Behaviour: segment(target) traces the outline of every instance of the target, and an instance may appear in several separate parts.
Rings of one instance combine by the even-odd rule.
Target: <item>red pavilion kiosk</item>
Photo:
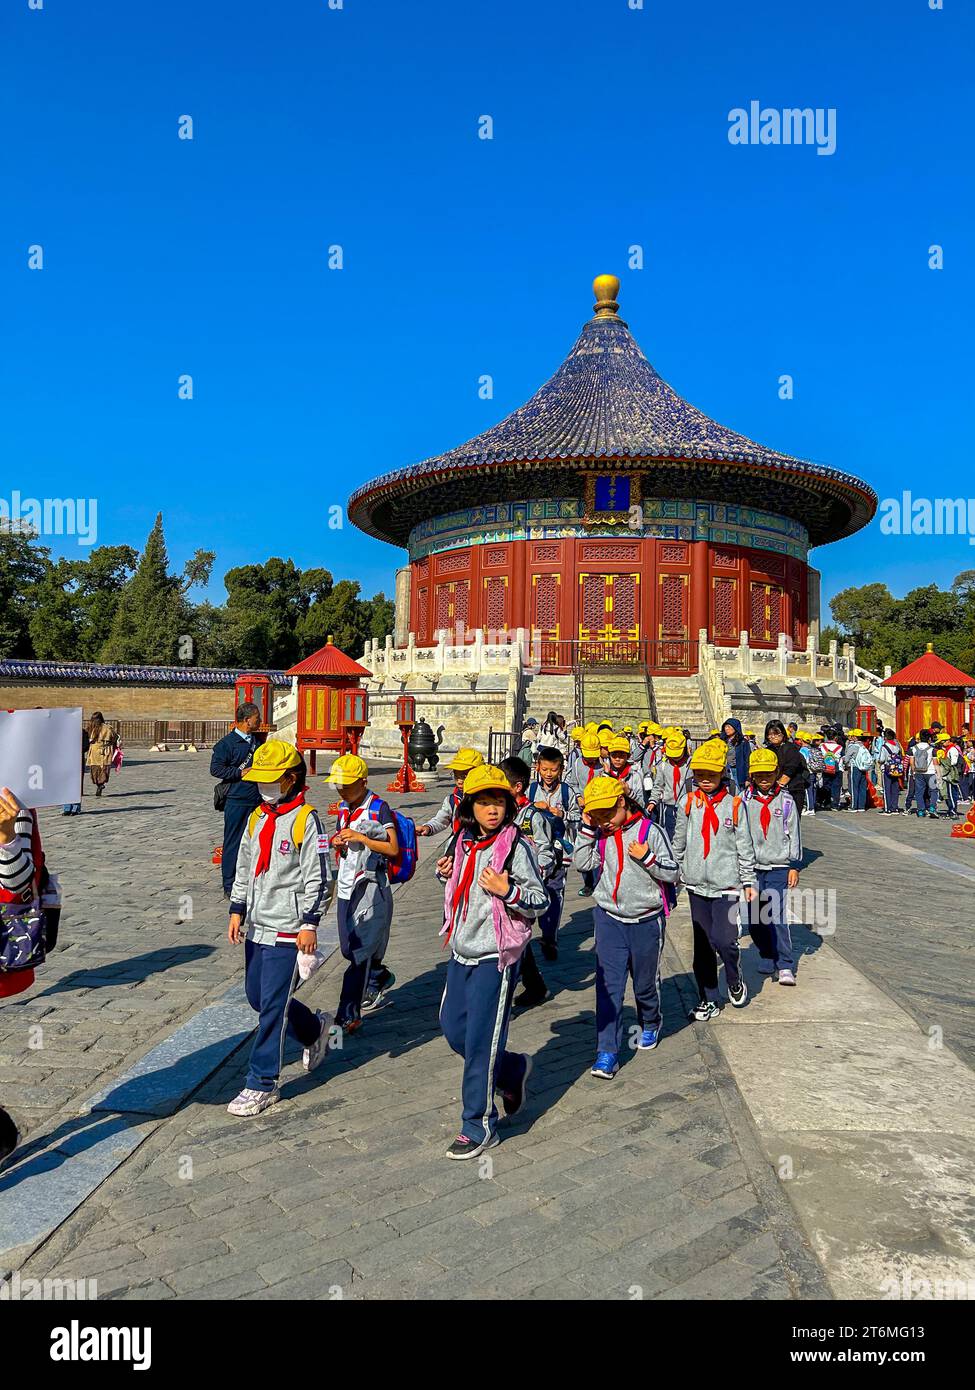
[[[975,677],[961,671],[935,654],[929,642],[925,654],[883,681],[883,687],[895,687],[897,736],[903,747],[910,737],[935,722],[941,723],[947,732],[958,734],[966,720],[965,688],[975,686]]]
[[[236,677],[234,685],[234,710],[242,703],[254,703],[261,712],[261,722],[258,732],[265,735],[275,730],[272,720],[272,681],[268,675],[256,673],[242,673]]]
[[[316,773],[316,752],[320,750],[341,753],[356,752],[363,731],[368,721],[368,692],[361,687],[361,679],[372,673],[339,650],[329,638],[325,646],[291,668],[286,674],[297,679],[297,727],[295,743],[299,752],[308,753],[311,773]]]

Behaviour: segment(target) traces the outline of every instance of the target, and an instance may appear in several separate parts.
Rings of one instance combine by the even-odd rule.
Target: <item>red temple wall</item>
[[[615,628],[654,641],[679,640],[696,641],[700,627],[718,644],[737,644],[741,630],[747,630],[753,645],[775,647],[781,631],[791,636],[796,647],[805,647],[808,631],[808,570],[805,562],[763,550],[707,542],[633,537],[607,538],[570,537],[550,540],[521,540],[473,545],[431,555],[411,564],[410,628],[419,644],[430,644],[437,629],[482,628],[492,632],[539,629],[544,639],[576,639],[601,617],[602,608],[611,613]]]

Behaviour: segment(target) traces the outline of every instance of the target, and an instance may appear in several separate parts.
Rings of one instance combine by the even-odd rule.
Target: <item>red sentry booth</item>
[[[270,677],[264,674],[248,674],[238,675],[234,683],[234,712],[240,704],[247,702],[255,704],[261,712],[261,721],[259,732],[265,735],[276,728],[271,722],[272,710],[272,683]]]
[[[877,712],[874,706],[859,705],[855,709],[854,713],[855,727],[860,728],[863,732],[872,736],[877,734]]]
[[[929,643],[925,654],[882,682],[884,687],[895,687],[897,737],[905,747],[910,737],[935,722],[941,723],[947,733],[958,734],[966,720],[965,688],[975,685],[975,679],[942,659],[933,650],[933,644]]]
[[[335,647],[330,636],[324,647],[290,669],[286,674],[297,679],[297,718],[296,747],[300,752],[308,754],[311,773],[316,773],[316,754],[318,750],[340,753],[356,752],[368,719],[368,694],[360,685],[360,678],[371,676],[369,671]]]

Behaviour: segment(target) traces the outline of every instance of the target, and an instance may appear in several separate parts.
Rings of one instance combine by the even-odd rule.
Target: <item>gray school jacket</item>
[[[792,797],[786,790],[779,790],[769,803],[770,818],[767,835],[763,833],[761,822],[762,805],[755,790],[750,787],[745,796],[745,807],[753,845],[756,869],[801,868],[803,854],[798,810]]]
[[[250,833],[252,817],[248,819],[241,841],[229,911],[243,915],[247,939],[261,945],[294,945],[297,934],[304,926],[317,928],[330,903],[333,889],[333,874],[329,859],[328,837],[314,809],[307,814],[301,846],[294,845],[294,825],[301,806],[276,817],[269,868],[255,879],[254,870],[258,857],[260,832],[266,818],[258,816]]]
[[[737,892],[742,885],[756,886],[754,850],[744,803],[739,804],[738,825],[734,825],[734,798],[731,789],[714,809],[718,817],[718,829],[711,837],[709,854],[705,857],[703,834],[704,805],[697,793],[693,793],[689,814],[686,808],[687,799],[678,807],[673,844],[674,856],[680,865],[682,879],[688,890],[704,897],[719,897],[730,891]]]
[[[543,881],[550,877],[556,865],[556,855],[551,818],[531,804],[518,807],[515,823],[525,836],[529,837],[537,866]]]
[[[445,830],[452,829],[457,806],[459,802],[459,797],[455,802],[455,794],[452,789],[445,797],[437,813],[425,823],[431,834],[435,834]]]
[[[614,918],[624,922],[634,922],[655,916],[664,911],[660,883],[674,883],[678,876],[678,865],[666,835],[652,823],[644,838],[650,852],[642,862],[632,859],[628,852],[629,845],[637,841],[646,818],[639,817],[621,830],[623,861],[621,875],[615,835],[599,836],[595,828],[582,823],[573,854],[573,866],[581,872],[596,871],[599,875],[594,894],[596,904]],[[600,839],[603,839],[604,851],[600,854]]]
[[[672,806],[680,804],[694,788],[693,776],[690,766],[690,758],[678,766],[679,773],[676,797],[674,793],[674,765],[666,757],[656,766],[651,787],[647,794],[647,800],[655,805]]]
[[[494,922],[493,895],[479,886],[476,874],[470,890],[466,914],[456,918],[450,938],[450,946],[454,957],[460,964],[471,965],[498,956],[498,942]],[[538,918],[548,907],[548,892],[542,882],[530,842],[520,834],[514,844],[507,870],[511,885],[505,901],[510,909],[527,918]],[[462,834],[455,845],[455,853],[463,853],[470,842]],[[484,851],[484,866],[490,866],[490,851]],[[447,881],[438,874],[441,882]]]

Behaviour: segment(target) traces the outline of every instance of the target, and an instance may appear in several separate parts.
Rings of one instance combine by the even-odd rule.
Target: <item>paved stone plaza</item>
[[[554,1000],[512,1021],[510,1045],[535,1057],[530,1105],[481,1163],[447,1164],[440,1155],[458,1127],[460,1066],[436,1026],[445,966],[438,938],[442,890],[433,878],[430,841],[414,881],[398,888],[388,961],[398,976],[393,1002],[307,1078],[290,1050],[282,1102],[256,1121],[231,1118],[224,1107],[242,1084],[251,1016],[240,998],[241,952],[226,941],[226,912],[210,851],[220,836],[205,755],[140,755],[74,820],[42,814],[48,856],[66,886],[61,944],[27,996],[0,1006],[0,1096],[27,1132],[23,1153],[0,1180],[0,1273],[96,1280],[99,1297],[313,1298],[747,1298],[882,1297],[884,1278],[975,1278],[971,1211],[975,978],[968,921],[975,848],[948,838],[948,825],[840,814],[804,821],[808,887],[837,889],[835,937],[796,928],[802,950],[797,991],[759,980],[748,937],[742,943],[752,1002],[709,1025],[688,1025],[690,932],[683,903],[673,917],[664,962],[665,1037],[653,1054],[632,1053],[614,1083],[592,1080],[594,976],[589,902],[569,893],[559,964],[545,967]],[[302,995],[313,1006],[334,1008],[343,962],[336,951]],[[448,774],[424,795],[393,799],[411,814],[440,802]],[[316,778],[314,800],[324,806],[328,790]]]

